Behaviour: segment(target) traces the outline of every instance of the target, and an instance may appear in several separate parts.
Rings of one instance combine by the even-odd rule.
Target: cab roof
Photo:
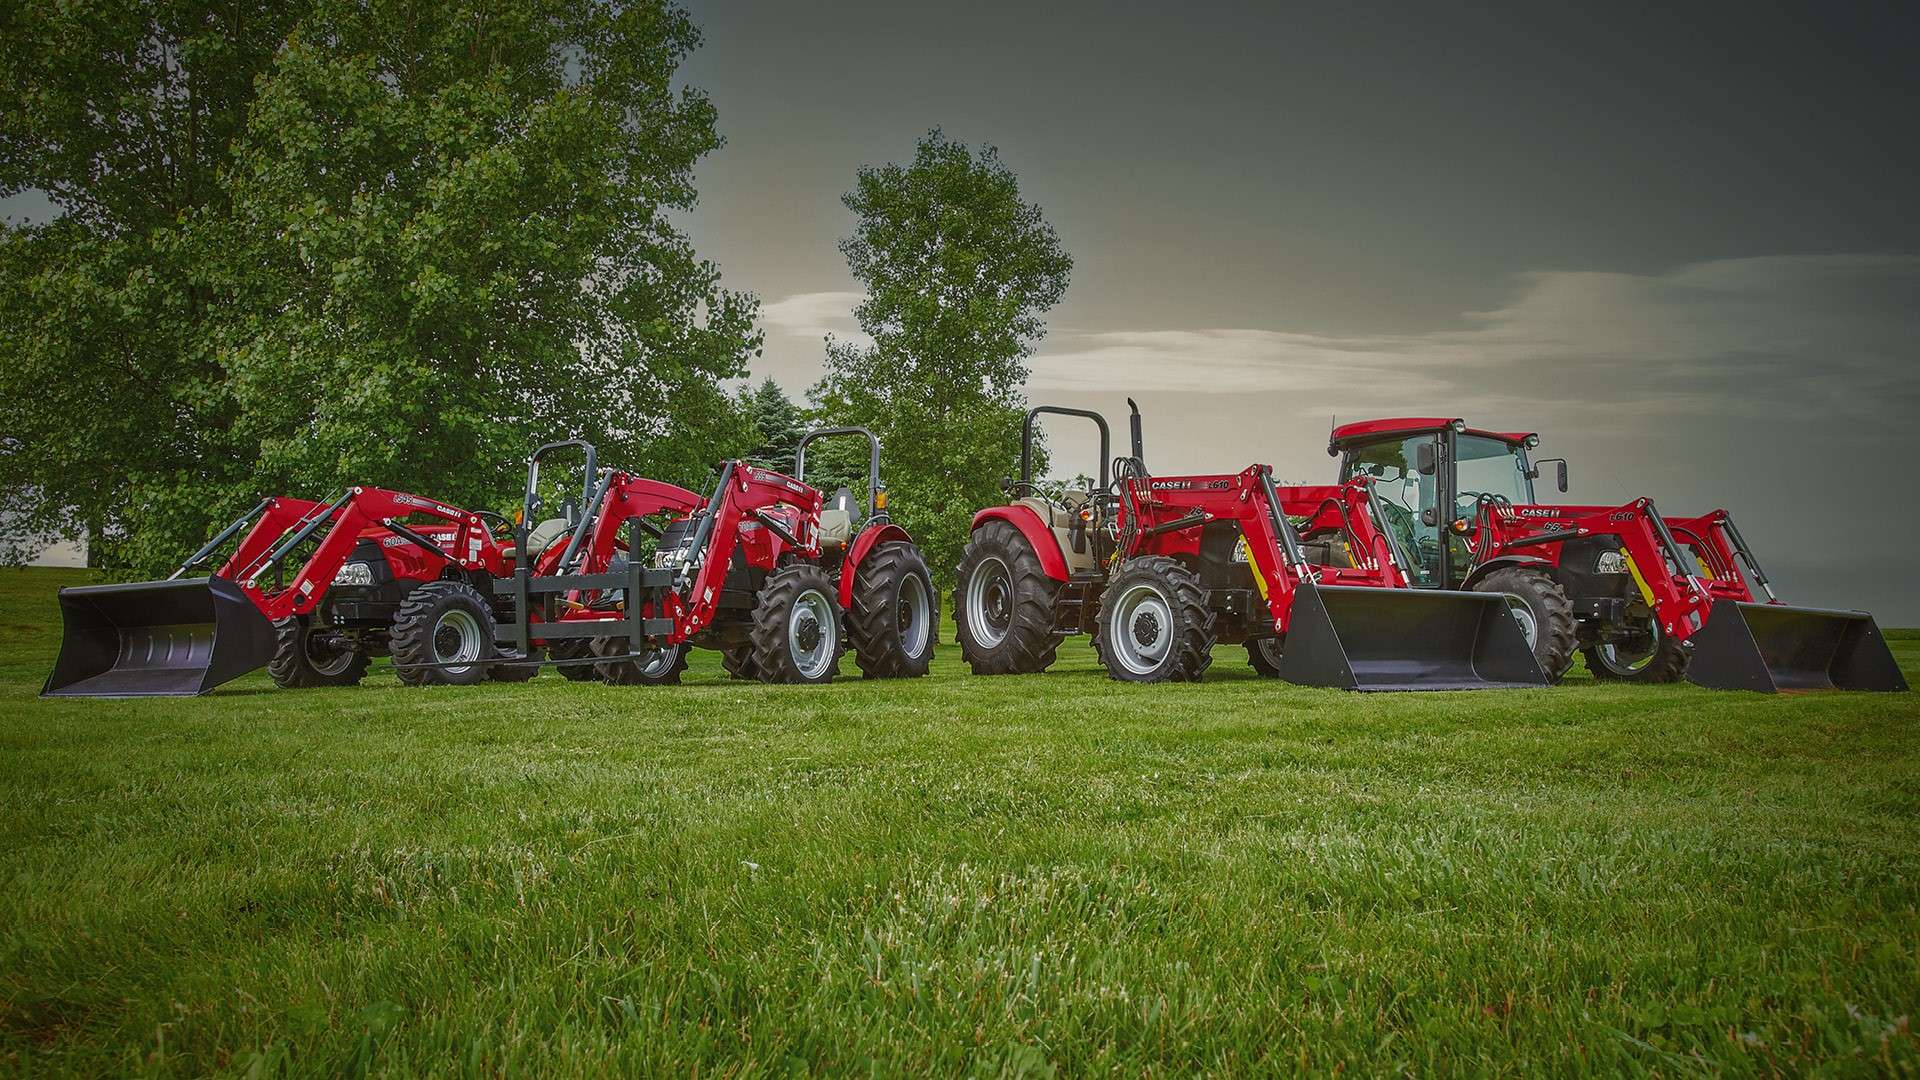
[[[1398,417],[1354,422],[1335,426],[1330,436],[1329,453],[1334,454],[1347,445],[1384,436],[1405,434],[1410,435],[1436,431],[1462,421],[1456,418],[1438,417]],[[1498,440],[1513,445],[1520,445],[1537,433],[1530,432],[1504,432],[1466,427],[1464,433]]]

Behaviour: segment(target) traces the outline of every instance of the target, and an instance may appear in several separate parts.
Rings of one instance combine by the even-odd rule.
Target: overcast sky
[[[835,244],[851,227],[839,200],[860,164],[909,159],[916,139],[936,124],[961,141],[996,144],[1076,259],[1071,285],[1033,362],[1030,400],[1102,408],[1120,426],[1128,393],[1147,410],[1149,464],[1160,472],[1236,469],[1260,459],[1294,480],[1331,476],[1324,440],[1331,416],[1460,415],[1481,426],[1541,431],[1544,453],[1572,458],[1573,500],[1617,503],[1645,493],[1673,512],[1728,506],[1795,602],[1872,608],[1890,625],[1920,625],[1920,580],[1909,559],[1920,524],[1920,139],[1920,5],[1825,3],[1804,8],[1493,5],[968,3],[689,0],[707,38],[685,75],[713,96],[728,145],[703,163],[691,233],[729,282],[762,298],[768,349],[757,367],[800,397],[819,374],[824,332],[848,333],[855,291]],[[1067,426],[1053,436],[1064,468],[1093,470],[1092,445]]]
[[[762,297],[769,344],[759,368],[799,395],[818,376],[824,331],[848,332],[855,287],[835,246],[851,225],[838,200],[860,164],[910,158],[915,139],[936,124],[957,140],[995,144],[1077,261],[1070,288],[1033,363],[1030,400],[1102,408],[1118,425],[1130,392],[1147,413],[1149,463],[1158,471],[1234,470],[1261,459],[1289,478],[1326,479],[1328,420],[1411,414],[1461,415],[1482,426],[1541,431],[1544,452],[1572,457],[1573,500],[1617,503],[1645,493],[1673,512],[1731,508],[1791,601],[1872,608],[1889,624],[1920,625],[1920,582],[1909,558],[1920,523],[1920,147],[1920,54],[1914,4],[1632,11],[1629,5],[1395,6],[975,2],[965,6],[693,0],[707,39],[686,74],[714,97],[728,145],[703,164],[693,236],[732,284]],[[1055,437],[1067,469],[1092,468],[1093,450],[1064,425]]]

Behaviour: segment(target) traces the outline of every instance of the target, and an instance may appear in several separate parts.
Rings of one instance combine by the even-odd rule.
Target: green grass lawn
[[[613,688],[545,675],[525,685],[408,691],[380,667],[360,689],[279,692],[257,674],[201,699],[37,701],[59,634],[53,591],[77,572],[0,570],[0,1069],[100,1073],[831,1073],[932,1074],[1385,1072],[1915,1074],[1920,1062],[1920,699],[1912,695],[1753,695],[1595,684],[1581,673],[1548,691],[1367,696],[1256,680],[1238,647],[1221,649],[1204,685],[1141,687],[1109,682],[1077,641],[1043,677],[972,678],[949,644],[924,681],[861,682],[794,689],[731,682],[700,652],[682,688]],[[1891,635],[1910,681],[1920,675],[1920,638]]]

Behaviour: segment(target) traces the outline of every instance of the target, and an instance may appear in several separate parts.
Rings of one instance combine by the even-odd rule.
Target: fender
[[[1521,555],[1503,555],[1490,560],[1471,571],[1460,588],[1464,590],[1472,590],[1477,583],[1493,571],[1511,566],[1526,566],[1557,570],[1557,565],[1551,561],[1537,556]]]
[[[896,541],[911,543],[911,537],[902,527],[889,522],[878,526],[870,525],[865,528],[854,538],[845,561],[838,586],[839,603],[843,610],[851,610],[853,589],[859,565],[873,548],[881,543]]]
[[[1064,582],[1069,579],[1069,572],[1057,538],[1032,509],[1018,505],[993,507],[976,512],[970,528],[977,530],[988,521],[997,520],[1008,522],[1018,529],[1036,554],[1044,573],[1053,580]]]

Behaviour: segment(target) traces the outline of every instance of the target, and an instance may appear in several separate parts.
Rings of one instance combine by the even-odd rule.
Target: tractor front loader
[[[343,685],[358,682],[372,657],[406,635],[399,623],[418,587],[469,587],[503,565],[483,517],[416,495],[372,487],[352,487],[328,504],[290,497],[269,497],[225,528],[163,581],[69,587],[60,591],[64,628],[61,651],[42,693],[49,696],[115,697],[196,695],[264,665],[281,686]],[[206,577],[186,578],[244,531],[246,535],[217,571]]]
[[[1725,509],[1694,517],[1664,517],[1649,498],[1615,506],[1539,504],[1532,486],[1545,462],[1529,461],[1536,434],[1473,429],[1457,418],[1401,418],[1353,423],[1335,428],[1328,451],[1341,457],[1341,479],[1371,479],[1400,545],[1411,553],[1416,588],[1458,588],[1510,594],[1536,657],[1553,680],[1563,676],[1579,649],[1596,679],[1647,682],[1690,681],[1713,688],[1773,691],[1792,689],[1905,690],[1906,685],[1872,617],[1864,612],[1788,606],[1780,601],[1755,555]],[[1558,460],[1558,490],[1567,491],[1566,463]],[[1766,596],[1756,603],[1752,585]]]
[[[1112,678],[1144,682],[1199,679],[1216,643],[1244,642],[1257,670],[1305,685],[1364,690],[1469,689],[1544,685],[1545,681],[1503,596],[1408,589],[1406,554],[1396,548],[1364,481],[1335,486],[1276,486],[1268,467],[1256,464],[1236,474],[1164,477],[1145,471],[1138,408],[1132,409],[1132,455],[1118,460],[1116,484],[1103,464],[1100,491],[1047,499],[1031,477],[1032,422],[1046,412],[1094,419],[1107,457],[1105,420],[1084,411],[1041,407],[1028,415],[1020,481],[1009,484],[1015,503],[982,511],[960,568],[955,610],[963,652],[976,673],[1038,671],[1050,664],[1061,635],[1086,631]]]
[[[927,569],[910,536],[886,515],[887,497],[879,476],[880,443],[863,428],[831,428],[809,432],[799,443],[794,477],[737,460],[723,463],[713,494],[660,529],[650,565],[644,565],[634,532],[625,568],[597,573],[545,572],[522,561],[494,588],[518,615],[496,629],[496,637],[524,656],[544,643],[551,651],[568,641],[584,642],[603,680],[620,683],[677,682],[690,646],[717,649],[730,675],[775,683],[825,683],[837,675],[840,656],[851,646],[866,677],[913,677],[928,672],[938,614]],[[868,500],[863,522],[845,488],[829,504],[821,492],[804,482],[806,449],[820,439],[844,435],[862,436],[869,444]],[[553,616],[550,598],[584,595],[609,598]],[[616,509],[599,514],[597,531],[621,523]]]

